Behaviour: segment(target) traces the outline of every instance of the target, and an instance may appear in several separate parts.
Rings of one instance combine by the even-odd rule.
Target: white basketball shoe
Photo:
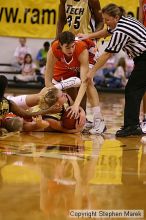
[[[106,127],[104,119],[100,118],[94,118],[93,127],[93,128],[89,130],[89,133],[92,134],[102,134],[106,129]]]

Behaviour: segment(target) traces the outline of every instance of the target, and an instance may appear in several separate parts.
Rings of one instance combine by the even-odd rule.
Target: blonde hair
[[[54,87],[48,88],[47,92],[45,93],[47,94],[42,95],[42,97],[40,99],[39,103],[39,107],[44,110],[49,108],[54,105],[57,101],[58,99],[58,95],[57,97],[59,90],[57,88]]]

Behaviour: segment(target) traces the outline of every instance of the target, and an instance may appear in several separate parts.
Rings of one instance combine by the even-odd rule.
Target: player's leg
[[[45,120],[49,123],[49,127],[44,130],[47,131],[61,131],[62,129],[61,121],[59,120],[58,120],[51,118],[46,118]]]
[[[89,130],[89,133],[94,134],[100,134],[104,132],[106,128],[104,120],[102,115],[101,110],[99,103],[99,99],[97,91],[95,87],[94,86],[93,81],[92,83],[88,85],[87,90],[87,96],[91,106],[91,111],[93,115],[93,128]]]
[[[31,94],[29,95],[12,96],[9,96],[6,98],[14,102],[19,106],[24,109],[29,109],[27,108],[32,107],[38,104],[39,99],[39,95],[37,94]]]
[[[49,122],[45,120],[43,120],[41,116],[37,116],[39,117],[33,118],[34,119],[30,122],[26,121],[24,121],[23,127],[23,131],[45,131],[45,128],[46,130],[49,126]]]

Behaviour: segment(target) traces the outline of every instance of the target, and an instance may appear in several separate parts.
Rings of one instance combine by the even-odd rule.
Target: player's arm
[[[57,28],[56,33],[56,37],[58,37],[59,33],[61,33],[63,31],[64,27],[67,22],[66,18],[65,7],[66,0],[60,0],[59,9],[58,15]]]
[[[42,116],[39,116],[31,119],[33,120],[30,122],[24,120],[23,125],[23,130],[26,131],[45,131],[43,130],[49,127],[49,122],[42,119]]]
[[[104,26],[103,20],[102,17],[101,9],[99,0],[90,0],[89,2],[89,6],[91,10],[93,18],[95,21],[95,25],[96,31],[97,31],[101,30]]]
[[[47,55],[47,60],[45,74],[45,86],[48,87],[52,86],[52,82],[54,69],[55,64],[57,60],[53,53],[52,49],[50,48]]]
[[[30,117],[32,116],[28,113],[30,112],[28,112],[24,109],[20,107],[12,101],[10,101],[10,111],[19,116],[24,117],[28,117],[26,116]]]
[[[79,58],[80,66],[80,71],[81,85],[79,89],[78,94],[73,105],[70,107],[68,108],[71,109],[71,110],[68,115],[68,116],[77,118],[78,117],[79,109],[80,104],[85,93],[87,88],[87,83],[86,79],[89,68],[89,57],[88,50],[86,49],[80,54]]]
[[[28,118],[37,116],[42,115],[43,115],[47,114],[52,113],[52,109],[50,108],[51,109],[42,110],[35,112],[27,111],[24,109],[15,104],[14,102],[10,101],[11,105],[11,112],[12,112],[17,115],[21,117],[25,117],[25,118],[29,117]]]
[[[79,119],[79,124],[80,126],[84,126],[86,121],[86,117],[85,112],[82,107],[79,107],[79,115],[78,113]],[[68,98],[70,102],[70,105],[73,105],[74,103],[74,102],[71,97],[67,94]]]
[[[62,125],[61,121],[59,121],[52,119],[47,119],[48,122],[50,127],[54,130],[59,131],[65,133],[77,133],[82,131],[83,128],[84,127],[78,124],[76,127],[76,129],[69,129],[71,130],[63,128]]]
[[[108,29],[102,29],[102,30],[95,32],[92,33],[88,35],[88,38],[94,38],[92,39],[97,38],[95,39],[106,38],[107,36],[111,36],[110,35],[107,30]]]
[[[92,69],[90,69],[87,75],[88,81],[89,79],[92,80],[97,70],[98,70],[106,63],[108,59],[110,59],[113,54],[114,53],[107,52],[103,52],[103,54],[99,57],[97,62],[95,64]]]
[[[139,20],[142,24],[144,22],[143,19],[144,19],[143,16],[143,0],[139,0],[139,16],[138,14],[139,18]]]
[[[80,71],[81,85],[79,89],[78,94],[75,100],[74,105],[75,107],[76,105],[79,109],[79,106],[86,91],[87,85],[86,79],[87,73],[89,69],[89,54],[87,49],[86,49],[80,54],[79,58],[80,66]]]
[[[110,36],[110,34],[107,30],[106,28],[103,29],[96,32],[90,33],[92,34],[80,34],[82,33],[78,34],[78,37],[82,40],[90,38],[90,39],[94,39],[107,38],[105,37]]]

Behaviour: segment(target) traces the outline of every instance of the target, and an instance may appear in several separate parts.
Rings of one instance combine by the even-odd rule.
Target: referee
[[[126,17],[125,10],[121,7],[120,7],[115,4],[109,4],[102,9],[102,14],[104,21],[108,28],[85,36],[91,38],[97,38],[106,37],[112,35],[109,43],[103,54],[99,57],[98,61],[94,66],[87,74],[88,83],[93,78],[97,70],[101,68],[112,55],[114,53],[118,53],[122,48],[128,55],[128,56],[134,60],[134,69],[131,74],[125,89],[125,100],[124,121],[124,125],[121,129],[116,132],[116,137],[124,137],[132,135],[141,135],[142,133],[139,120],[140,105],[141,101],[146,89],[146,73],[145,69],[146,63],[146,28],[139,21],[134,18],[130,17]]]

